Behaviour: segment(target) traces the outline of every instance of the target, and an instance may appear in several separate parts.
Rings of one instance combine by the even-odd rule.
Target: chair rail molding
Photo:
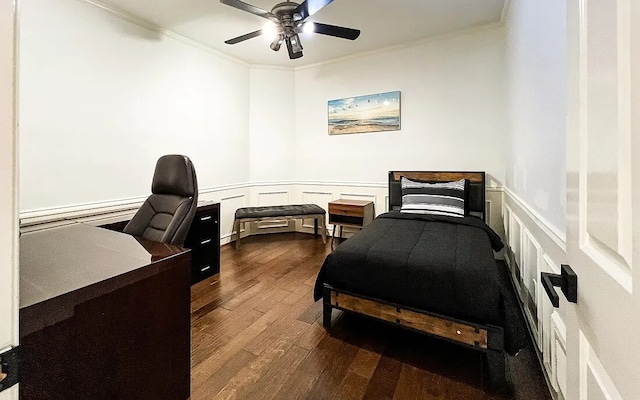
[[[553,225],[536,211],[513,191],[507,187],[500,188],[507,197],[515,203],[522,209],[524,210],[528,217],[532,219],[540,229],[541,229],[564,251],[566,251],[566,234]]]
[[[371,199],[376,205],[376,215],[388,210],[388,191],[386,182],[293,180],[278,180],[274,181],[256,181],[200,188],[199,193],[199,200],[221,202],[221,244],[226,244],[234,238],[233,223],[233,216],[236,208],[258,205],[260,195],[286,193],[291,204],[313,201],[324,203],[318,205],[326,207],[325,201],[354,196],[365,199]],[[146,196],[118,199],[112,199],[104,201],[20,211],[20,227],[32,230],[44,229],[52,224],[77,220],[88,223],[99,224],[111,218],[121,218],[133,215],[144,201]],[[491,202],[495,214],[502,208],[502,187],[492,186],[486,188],[488,194],[487,201]],[[310,224],[296,224],[295,229],[304,232],[310,231]],[[500,224],[499,218],[494,215],[490,225]],[[243,230],[243,236],[250,233]]]

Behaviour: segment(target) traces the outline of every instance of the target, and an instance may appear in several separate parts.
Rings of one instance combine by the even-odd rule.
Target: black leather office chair
[[[183,245],[197,209],[198,188],[195,170],[191,161],[188,157],[180,155],[165,155],[158,160],[156,166],[152,184],[152,193],[124,229],[125,233],[159,242],[177,245]]]

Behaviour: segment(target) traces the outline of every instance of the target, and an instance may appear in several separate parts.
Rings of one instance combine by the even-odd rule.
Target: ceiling
[[[301,42],[304,47],[304,56],[296,60],[289,60],[285,46],[277,53],[268,48],[270,41],[260,36],[235,45],[226,45],[225,40],[262,28],[267,20],[222,4],[217,0],[100,0],[102,4],[118,11],[123,11],[236,58],[251,64],[296,67],[322,62],[359,53],[368,52],[458,30],[500,21],[505,0],[336,0],[307,19],[309,20],[358,29],[362,32],[359,38],[353,41],[315,34],[301,34]],[[268,11],[281,0],[243,0]]]

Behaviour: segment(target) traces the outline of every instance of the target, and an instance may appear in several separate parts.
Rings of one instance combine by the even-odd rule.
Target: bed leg
[[[331,326],[332,308],[330,304],[324,303],[323,306],[323,327],[327,328],[328,330]]]
[[[323,327],[327,329],[331,327],[332,308],[331,301],[331,290],[325,286],[323,289]]]
[[[486,371],[485,378],[492,389],[501,392],[509,392],[510,390],[508,379],[507,362],[506,352],[504,350],[504,329],[497,327],[493,327],[488,330],[488,350],[486,353]]]
[[[488,381],[492,388],[498,390],[504,390],[508,388],[506,365],[506,353],[502,351],[489,350],[486,354],[487,363]]]

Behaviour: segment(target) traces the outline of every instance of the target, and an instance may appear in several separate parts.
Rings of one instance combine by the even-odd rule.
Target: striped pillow
[[[402,200],[402,205],[400,211],[405,213],[426,214],[440,215],[456,217],[465,217],[465,189],[466,183],[464,179],[458,181],[437,183],[416,182],[403,177],[401,178]]]

